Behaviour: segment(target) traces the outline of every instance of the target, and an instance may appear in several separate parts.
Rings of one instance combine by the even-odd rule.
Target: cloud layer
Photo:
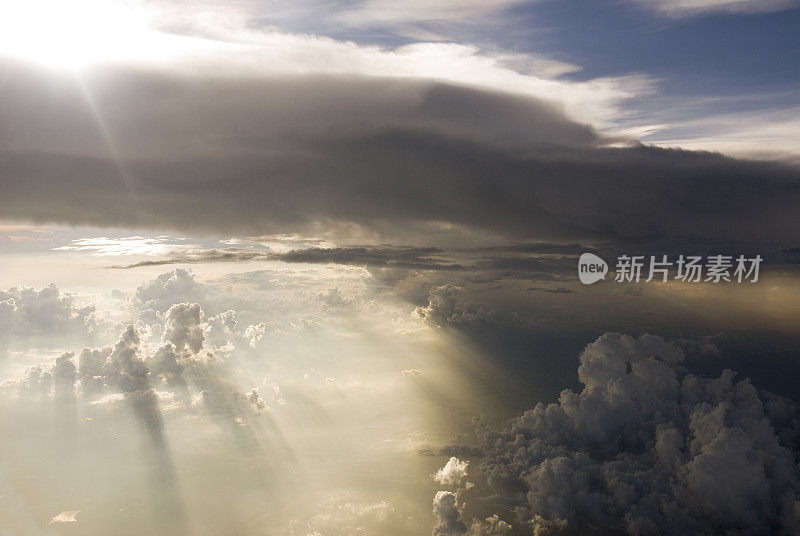
[[[757,240],[766,235],[781,243],[793,245],[798,241],[796,207],[800,193],[800,171],[789,164],[739,161],[718,155],[643,147],[603,148],[610,140],[564,114],[555,103],[537,97],[472,88],[421,79],[393,79],[352,75],[224,76],[201,79],[194,75],[122,68],[95,72],[86,83],[92,97],[77,88],[60,91],[55,99],[48,88],[65,81],[27,66],[17,64],[1,90],[0,120],[8,127],[0,137],[0,164],[4,177],[3,214],[8,218],[104,226],[119,225],[166,228],[207,233],[254,234],[288,232],[377,234],[387,237],[428,233],[448,228],[477,231],[505,237],[568,240],[635,240],[682,237],[709,240]]]

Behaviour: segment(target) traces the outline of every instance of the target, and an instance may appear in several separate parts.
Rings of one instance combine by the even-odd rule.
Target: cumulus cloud
[[[47,366],[38,364],[26,368],[19,382],[19,390],[20,394],[29,396],[48,397],[52,389],[52,374]]]
[[[498,515],[495,514],[482,521],[476,521],[471,524],[467,533],[468,536],[510,536],[513,529],[512,525],[500,519]]]
[[[203,347],[205,322],[203,310],[198,303],[177,303],[170,306],[166,314],[164,331],[161,338],[163,342],[171,342],[177,351],[192,354],[198,354]]]
[[[258,341],[262,339],[266,332],[266,324],[262,322],[262,323],[251,325],[247,327],[244,333],[244,337],[249,340],[249,344],[251,348],[255,348]]]
[[[428,304],[415,310],[416,314],[425,321],[437,326],[468,324],[476,325],[484,322],[492,316],[492,311],[486,309],[458,299],[458,295],[463,288],[450,284],[446,284],[430,290],[428,298]]]
[[[62,401],[74,400],[79,385],[83,403],[89,406],[112,406],[123,404],[130,406],[150,433],[160,437],[163,426],[161,407],[191,411],[200,408],[210,415],[241,425],[246,424],[246,413],[260,413],[272,407],[286,405],[278,384],[264,381],[269,390],[264,398],[257,387],[245,392],[232,380],[223,363],[210,352],[202,356],[197,353],[203,348],[203,313],[199,305],[183,303],[170,308],[165,319],[164,341],[158,346],[146,342],[141,331],[132,324],[125,327],[112,347],[82,349],[76,361],[74,352],[64,353],[53,362],[28,366],[19,378],[0,381],[0,393],[31,400],[52,398]],[[190,390],[196,394],[190,397]]]
[[[81,350],[78,359],[78,374],[80,381],[82,392],[85,397],[91,398],[102,393],[104,388],[104,368],[107,361],[113,350],[110,346],[102,349],[97,349],[85,348]]]
[[[74,352],[66,352],[49,364],[39,364],[27,367],[16,384],[16,391],[21,395],[27,397],[48,397],[52,391],[57,399],[68,400],[75,397],[78,384],[84,398],[89,400],[97,399],[109,391],[126,395],[134,395],[138,392],[146,393],[150,391],[150,369],[146,361],[157,364],[159,374],[168,375],[171,371],[163,354],[165,347],[158,349],[153,356],[144,355],[140,334],[133,325],[128,325],[122,332],[114,346],[99,349],[85,348],[79,353],[76,365]]]
[[[443,468],[439,469],[433,476],[434,480],[441,485],[459,487],[466,478],[469,462],[460,460],[456,457],[451,457]]]
[[[431,536],[457,536],[465,534],[467,527],[463,520],[461,508],[455,494],[449,491],[438,491],[435,496],[433,502],[433,512],[436,522]]]
[[[340,307],[348,304],[352,302],[353,299],[343,296],[338,287],[334,287],[323,293],[320,293],[316,296],[319,302],[329,307]]]
[[[580,393],[564,390],[556,403],[538,405],[513,421],[506,430],[486,435],[487,456],[482,465],[491,487],[518,503],[518,518],[535,534],[559,533],[566,528],[579,531],[588,527],[631,534],[677,534],[724,532],[731,534],[794,534],[800,531],[800,483],[795,465],[798,452],[798,420],[795,406],[786,399],[756,390],[748,380],[736,381],[734,372],[727,370],[718,378],[710,379],[689,374],[681,365],[682,350],[653,334],[637,338],[608,332],[589,345],[581,355],[578,373],[583,389]]]
[[[373,530],[378,534],[388,534],[407,524],[407,518],[387,501],[380,501],[372,503],[340,502],[340,497],[332,497],[321,502],[321,511],[303,523],[298,520],[293,521],[287,534],[291,535],[334,536],[345,534],[357,534]]]
[[[202,334],[197,332],[201,328],[202,312],[196,304],[180,304],[167,316],[169,329],[165,330],[169,337],[158,347],[143,342],[141,333],[135,326],[129,325],[123,329],[115,345],[99,349],[83,348],[76,361],[74,352],[64,353],[50,364],[38,364],[26,368],[18,380],[4,380],[0,385],[0,391],[26,398],[48,398],[54,392],[56,399],[67,400],[74,398],[79,386],[82,397],[90,405],[132,403],[137,414],[150,426],[160,427],[159,402],[165,402],[176,407],[189,405],[189,387],[199,389],[195,399],[213,411],[238,415],[237,400],[248,401],[257,412],[267,408],[267,404],[255,388],[246,394],[227,378],[227,374],[211,354],[200,356],[194,350],[202,348]],[[284,404],[278,386],[274,385],[269,399],[271,405],[279,406]],[[172,339],[179,341],[180,346],[176,346]]]
[[[75,397],[75,386],[78,369],[74,362],[74,352],[69,352],[63,354],[56,359],[52,370],[52,374],[56,398],[65,399],[70,399]]]
[[[212,318],[211,321],[216,320],[220,322],[225,332],[230,335],[234,335],[238,333],[238,313],[234,310],[227,310]]]
[[[263,411],[267,409],[266,403],[260,395],[257,388],[252,388],[247,394],[247,400],[253,407],[257,411]]]
[[[142,342],[141,334],[135,326],[129,325],[123,329],[115,345],[102,348],[82,348],[76,359],[75,352],[63,353],[50,364],[39,364],[27,367],[18,381],[14,382],[17,392],[24,396],[49,396],[52,391],[57,399],[74,399],[79,385],[81,395],[87,400],[101,400],[104,396],[133,395],[138,392],[149,393],[151,386],[151,377],[164,382],[171,387],[186,388],[183,376],[185,358],[193,355],[189,346],[200,341],[191,324],[183,331],[176,326],[177,320],[173,314],[170,335],[181,342],[186,348],[180,351],[171,340],[167,340],[160,346],[150,351]],[[198,317],[189,315],[189,319]]]
[[[197,279],[194,273],[186,269],[178,268],[168,272],[164,273],[138,287],[134,297],[134,304],[142,310],[151,309],[156,312],[163,313],[173,304],[181,302],[195,302],[206,295],[207,290]]]
[[[96,324],[95,316],[95,307],[91,305],[80,306],[75,295],[62,293],[56,285],[51,284],[39,290],[23,286],[10,288],[5,291],[0,291],[0,335],[37,335],[57,333],[62,334],[85,334],[93,330]]]
[[[106,378],[123,393],[134,393],[140,391],[149,391],[149,371],[139,352],[140,340],[139,333],[133,325],[128,325],[114,347],[104,368]]]
[[[705,358],[718,358],[722,355],[719,344],[725,336],[722,332],[715,334],[693,339],[680,339],[675,341],[681,348],[687,356],[697,356]]]
[[[170,385],[175,386],[180,386],[184,385],[182,374],[184,367],[181,363],[182,356],[180,351],[176,347],[172,341],[168,340],[155,351],[150,361],[151,374],[160,377]]]

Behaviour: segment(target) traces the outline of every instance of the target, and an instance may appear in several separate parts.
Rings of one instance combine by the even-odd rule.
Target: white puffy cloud
[[[578,378],[585,386],[586,391],[593,394],[602,393],[608,388],[609,383],[617,380],[625,374],[626,370],[634,362],[640,362],[643,357],[653,356],[665,363],[677,363],[683,359],[683,352],[676,346],[665,341],[660,337],[648,334],[644,334],[638,339],[628,336],[616,336],[612,335],[600,337],[592,344],[586,348],[581,356],[578,372]],[[662,367],[657,371],[669,376],[671,371]]]
[[[469,462],[460,460],[456,457],[451,457],[445,465],[434,474],[434,480],[441,485],[452,486],[460,486],[465,479],[466,479]]]
[[[252,405],[255,410],[259,412],[267,409],[266,403],[260,395],[257,388],[252,388],[247,394],[247,398],[248,402]]]
[[[484,308],[458,299],[458,294],[462,291],[461,287],[446,283],[431,290],[428,297],[428,305],[419,307],[415,311],[420,318],[436,326],[442,326],[462,324],[469,324],[476,325],[484,322],[491,318],[493,312]]]
[[[138,287],[134,297],[134,303],[142,310],[151,309],[160,313],[166,312],[169,307],[176,303],[187,302],[196,302],[206,295],[207,289],[197,281],[195,274],[189,270],[178,267],[170,272],[164,273]]]
[[[362,503],[350,501],[342,502],[340,497],[332,497],[321,502],[321,511],[303,523],[297,520],[292,523],[287,535],[330,536],[365,534],[390,534],[408,523],[407,518],[387,501],[380,501],[372,503]]]
[[[163,378],[169,385],[176,386],[184,385],[182,375],[184,367],[181,363],[181,355],[174,343],[168,340],[161,346],[157,349],[150,360],[150,368],[153,375]]]
[[[495,514],[482,521],[476,521],[471,524],[467,533],[468,536],[510,536],[513,529],[512,525],[499,518],[498,514]]]
[[[23,395],[45,397],[49,396],[52,386],[52,375],[48,367],[38,364],[26,368],[18,384],[19,393]]]
[[[82,393],[86,397],[91,398],[102,393],[104,388],[104,368],[107,361],[113,350],[110,346],[100,349],[84,348],[79,355],[78,360],[78,375],[80,380]]]
[[[324,293],[320,293],[316,296],[319,302],[330,307],[340,307],[346,305],[352,301],[350,298],[343,296],[338,287],[333,287]]]
[[[13,326],[14,316],[17,310],[16,300],[6,296],[0,303],[0,325],[5,333],[6,332],[10,331],[12,324]]]
[[[170,341],[149,352],[143,345],[140,333],[134,325],[128,325],[121,333],[116,344],[112,347],[82,349],[76,360],[74,351],[63,353],[50,364],[39,364],[27,367],[18,380],[7,380],[3,390],[10,389],[23,397],[48,397],[53,391],[56,398],[65,399],[75,398],[78,385],[83,398],[89,401],[109,401],[120,400],[140,392],[140,396],[146,396],[151,390],[151,376],[159,382],[163,379],[167,385],[185,389],[183,356]]]
[[[632,534],[695,534],[704,533],[751,534],[772,533],[795,534],[800,530],[799,482],[795,463],[799,430],[795,405],[778,396],[759,392],[746,380],[737,382],[733,371],[726,370],[719,378],[711,379],[691,375],[680,365],[683,356],[678,347],[650,334],[637,338],[608,332],[587,347],[580,358],[579,377],[584,386],[582,392],[563,391],[557,403],[541,404],[514,420],[505,431],[486,435],[487,456],[482,465],[491,487],[519,502],[517,513],[536,535],[589,527]]]
[[[238,314],[236,310],[229,309],[209,319],[209,322],[219,322],[226,334],[233,335],[238,334]]]
[[[262,339],[266,332],[266,324],[262,322],[262,323],[250,325],[247,327],[244,333],[244,337],[249,340],[250,347],[255,348],[258,341]]]
[[[69,334],[85,334],[91,331],[96,325],[94,314],[96,309],[92,305],[80,306],[75,295],[61,293],[58,287],[53,283],[39,290],[24,286],[12,287],[5,291],[0,291],[0,335],[16,335],[20,336],[58,333],[62,335]]]
[[[161,338],[163,342],[171,342],[177,351],[196,354],[202,349],[205,338],[204,331],[205,326],[203,309],[196,303],[178,303],[171,305],[166,314],[164,331]]]
[[[138,331],[133,325],[129,325],[123,332],[113,349],[104,367],[105,374],[107,382],[117,387],[122,393],[134,393],[138,391],[146,391],[150,390],[149,381],[149,371],[140,354],[139,347],[141,342]]]
[[[216,362],[216,346],[204,353],[205,332],[209,327],[204,321],[203,307],[195,303],[177,303],[169,307],[165,314],[160,344],[153,344],[150,327],[129,325],[123,328],[115,345],[98,348],[84,347],[77,356],[74,352],[64,353],[50,363],[41,363],[27,367],[19,378],[3,380],[1,391],[29,398],[49,397],[54,391],[57,398],[73,398],[78,391],[87,401],[101,403],[139,397],[149,397],[153,387],[165,387],[172,395],[179,392],[185,394],[190,385],[211,395],[214,390],[223,389],[227,396],[246,398],[258,410],[265,409],[267,402],[261,399],[257,389],[245,394],[226,379],[226,372],[212,365]],[[214,318],[217,322],[235,329],[236,314],[231,310]],[[262,323],[249,330],[247,336],[256,341],[263,336],[267,325]],[[278,387],[274,385],[274,395],[270,396],[270,404],[283,405]],[[232,351],[233,345],[220,349]],[[214,386],[213,390],[207,389],[208,385]],[[165,281],[173,277],[159,279]]]

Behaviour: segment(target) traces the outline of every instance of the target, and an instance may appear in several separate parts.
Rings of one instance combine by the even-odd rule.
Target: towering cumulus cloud
[[[690,374],[681,365],[682,351],[657,336],[647,335],[637,338],[608,332],[586,348],[580,359],[579,378],[584,387],[580,393],[564,390],[557,403],[539,405],[516,419],[503,432],[486,435],[488,454],[483,466],[492,488],[517,501],[520,520],[535,534],[581,533],[589,529],[634,535],[661,534],[800,534],[800,483],[796,466],[799,428],[795,405],[781,397],[757,390],[746,380],[737,382],[733,371],[727,370],[718,378],[709,379]]]
[[[162,314],[171,306],[179,302],[193,301],[205,295],[206,290],[201,283],[197,282],[196,277],[190,270],[179,268],[169,272],[161,274],[153,280],[146,282],[137,288],[134,298],[134,303],[142,310],[151,309]]]
[[[458,503],[456,495],[449,491],[440,491],[435,494],[433,505],[433,512],[437,521],[431,536],[452,536],[463,535],[466,530],[466,526],[462,518],[461,508]]]
[[[179,303],[171,306],[166,314],[165,330],[162,338],[165,342],[170,341],[178,351],[194,354],[198,353],[202,348],[205,337],[203,332],[204,324],[203,311],[199,304]]]

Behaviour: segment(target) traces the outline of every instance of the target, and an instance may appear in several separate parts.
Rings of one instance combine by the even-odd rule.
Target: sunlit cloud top
[[[96,0],[80,0],[73,2],[62,2],[55,0],[33,0],[29,2],[3,2],[0,20],[0,51],[44,62],[57,67],[76,67],[97,61],[113,59],[154,59],[162,56],[172,38],[148,28],[141,6]]]
[[[54,248],[53,251],[78,251],[89,252],[93,255],[102,256],[137,255],[160,255],[180,253],[194,249],[194,245],[182,243],[187,238],[171,238],[167,237],[147,238],[139,236],[128,237],[115,239],[102,237],[94,238],[85,238],[73,240],[70,244]]]

